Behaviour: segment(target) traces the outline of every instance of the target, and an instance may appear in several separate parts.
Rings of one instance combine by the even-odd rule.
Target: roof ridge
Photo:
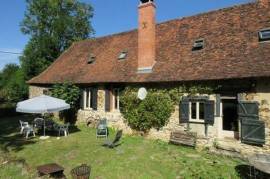
[[[137,28],[133,29],[126,31],[116,33],[103,36],[99,37],[88,38],[80,41],[74,42],[77,43],[88,41],[92,41],[105,39],[117,36],[125,35],[130,33],[138,31],[137,30]]]
[[[189,16],[185,16],[173,19],[172,19],[157,23],[156,26],[159,26],[168,23],[176,21],[184,20],[185,19],[197,17],[214,13],[221,11],[224,11],[236,8],[241,8],[243,6],[247,6],[258,3],[256,2],[258,1],[253,1],[246,3],[242,4],[238,4],[231,6],[223,8],[212,10],[204,12],[203,12]],[[75,43],[79,43],[83,42],[90,41],[100,40],[117,36],[125,35],[136,31],[139,29],[137,28],[133,28],[135,29],[132,29],[125,31],[114,33],[111,34],[98,37],[89,38],[75,42]]]

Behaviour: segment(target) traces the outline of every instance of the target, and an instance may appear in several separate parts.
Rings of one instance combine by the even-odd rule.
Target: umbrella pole
[[[43,129],[44,127],[44,138],[45,136],[45,115],[43,113],[43,118],[44,124]]]

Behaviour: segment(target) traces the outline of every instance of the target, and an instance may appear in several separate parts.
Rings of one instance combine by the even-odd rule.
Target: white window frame
[[[270,31],[270,28],[264,28],[266,29],[261,29],[258,33],[259,37],[259,41],[262,42],[270,42],[270,39],[269,38],[265,38],[265,40],[262,35],[264,31]]]
[[[201,101],[190,101],[189,104],[189,112],[190,110],[189,117],[189,121],[194,122],[204,122],[204,119],[200,119],[199,114],[200,116],[200,110],[199,112],[200,107],[200,103],[205,103]],[[192,116],[192,103],[196,103],[196,119],[193,119]]]
[[[113,91],[113,110],[118,111],[120,111],[120,94],[119,96],[120,92],[120,89],[118,88],[114,88]],[[115,100],[117,100],[117,108],[115,105]],[[116,94],[116,90],[117,92],[117,97]]]
[[[83,90],[83,109],[92,109],[91,106],[91,94],[92,88],[87,88]],[[87,104],[87,100],[88,100],[88,105],[90,106],[85,105]],[[88,94],[88,99],[86,99],[87,97],[87,92]]]

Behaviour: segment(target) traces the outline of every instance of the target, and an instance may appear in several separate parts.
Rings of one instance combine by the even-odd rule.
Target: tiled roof
[[[156,48],[157,52],[156,63],[151,74],[137,74],[137,30],[122,33],[99,38],[86,40],[75,43],[64,53],[46,70],[38,76],[29,81],[30,84],[51,84],[60,82],[69,81],[80,84],[119,82],[156,82],[179,81],[212,80],[241,78],[258,77],[270,77],[270,42],[258,42],[258,31],[265,28],[270,27],[270,8],[259,6],[258,3],[249,3],[185,18],[168,21],[157,25],[157,33]],[[195,40],[201,38],[205,38],[205,48],[198,51],[192,51],[192,47]],[[124,50],[128,50],[128,54],[125,60],[118,60],[118,55]],[[91,54],[95,56],[95,62],[91,64],[87,64],[87,60]]]

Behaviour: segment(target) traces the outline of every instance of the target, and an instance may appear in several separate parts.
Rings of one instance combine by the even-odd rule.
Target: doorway
[[[238,114],[237,109],[238,103],[237,99],[232,97],[233,98],[223,98],[222,101],[222,113],[223,115],[222,128],[224,136],[225,137],[239,139],[239,127]]]

